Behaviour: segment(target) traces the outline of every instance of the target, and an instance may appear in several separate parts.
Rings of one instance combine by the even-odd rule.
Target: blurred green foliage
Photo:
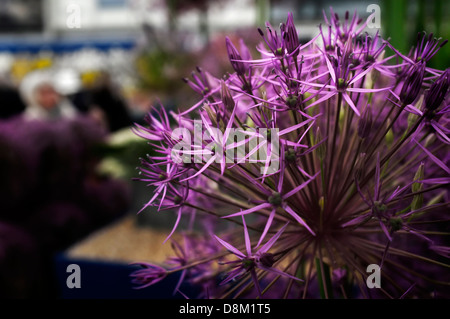
[[[415,46],[417,42],[417,34],[420,32],[433,33],[436,38],[450,39],[450,19],[449,15],[450,9],[450,1],[444,0],[414,0],[410,1],[404,0],[381,0],[382,31],[384,38],[390,38],[390,42],[403,53],[408,53],[412,46]],[[450,44],[446,44],[430,61],[429,66],[434,68],[445,69],[449,67],[450,61]]]
[[[180,86],[181,78],[186,74],[182,71],[188,72],[185,68],[187,58],[186,53],[177,51],[166,50],[160,47],[157,47],[153,49],[144,51],[138,58],[136,62],[137,66],[137,70],[141,80],[141,85],[145,88],[152,90],[159,93],[174,90]]]
[[[136,167],[140,166],[140,158],[144,158],[148,154],[153,152],[153,149],[148,145],[148,141],[135,135],[131,129],[132,128],[125,128],[112,134],[105,143],[97,145],[96,154],[102,159],[99,166],[99,172],[106,175],[127,180],[138,177],[138,172]]]

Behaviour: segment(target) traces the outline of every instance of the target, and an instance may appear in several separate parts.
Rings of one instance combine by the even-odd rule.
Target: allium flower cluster
[[[257,49],[261,57],[254,57],[243,42],[237,48],[227,37],[226,45],[231,64],[235,72],[219,79],[199,68],[192,78],[184,80],[202,96],[198,103],[177,113],[155,108],[147,117],[148,126],[136,126],[135,133],[148,140],[155,153],[142,160],[141,179],[153,187],[154,193],[145,207],[157,206],[158,210],[175,209],[177,217],[169,238],[182,231],[184,244],[177,245],[178,264],[172,258],[167,265],[149,266],[139,272],[138,283],[144,286],[163,279],[168,273],[183,272],[180,281],[203,286],[202,297],[223,298],[383,298],[438,297],[448,295],[450,282],[449,209],[450,158],[449,153],[449,72],[430,68],[427,63],[446,42],[425,34],[419,34],[417,47],[405,56],[378,35],[363,33],[366,25],[357,15],[346,14],[343,20],[332,11],[318,35],[307,43],[300,43],[291,13],[278,32],[268,22],[265,30],[259,30],[262,40]],[[380,266],[381,288],[370,288],[367,267],[372,264]],[[394,56],[384,56],[387,46],[394,50]],[[180,222],[183,218],[191,222],[182,229]]]

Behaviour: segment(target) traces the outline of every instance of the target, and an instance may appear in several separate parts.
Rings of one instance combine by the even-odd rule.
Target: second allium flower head
[[[308,43],[300,43],[291,13],[278,32],[267,23],[265,31],[258,30],[264,42],[257,48],[262,57],[254,58],[243,42],[237,47],[226,37],[226,47],[234,72],[221,81],[199,68],[193,78],[184,80],[203,97],[198,103],[186,110],[171,114],[172,120],[163,108],[154,110],[147,117],[148,126],[136,126],[135,133],[148,140],[156,153],[142,160],[141,179],[154,187],[154,193],[143,209],[151,205],[176,211],[176,219],[170,235],[177,257],[168,261],[165,273],[160,266],[146,266],[134,280],[140,285],[147,286],[174,272],[182,273],[177,292],[182,282],[203,286],[203,297],[385,297],[428,296],[430,289],[439,295],[450,283],[448,275],[450,249],[443,236],[448,226],[450,168],[448,125],[450,108],[448,104],[449,70],[430,69],[426,64],[445,42],[426,35],[420,36],[417,48],[406,57],[377,35],[371,36],[364,33],[365,24],[355,15],[342,20],[332,11],[330,18],[325,17],[327,28],[319,27],[320,33]],[[384,279],[382,289],[375,291],[367,288],[365,268],[370,264],[380,264]],[[245,152],[233,153],[231,161],[224,161],[224,153],[242,147]],[[179,221],[188,218],[190,227],[181,231]],[[229,129],[241,132],[245,137],[237,141]],[[394,56],[385,57],[386,45],[394,49]],[[182,145],[175,150],[178,156],[188,160],[174,161],[174,147]],[[200,140],[195,137],[199,124],[203,129]],[[186,139],[185,132],[192,133],[193,138]]]

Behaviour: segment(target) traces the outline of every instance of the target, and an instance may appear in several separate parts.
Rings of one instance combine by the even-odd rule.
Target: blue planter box
[[[58,288],[60,292],[60,298],[65,299],[185,299],[180,293],[173,294],[174,290],[179,278],[177,273],[168,276],[162,281],[152,286],[142,289],[134,289],[131,280],[130,274],[135,270],[139,269],[139,266],[121,263],[89,260],[87,259],[76,259],[68,257],[65,253],[61,253],[55,256],[55,269]],[[71,275],[71,271],[67,272],[67,267],[71,264],[77,264],[80,268],[80,274],[81,288],[68,288],[67,283],[67,278]],[[186,295],[191,296],[190,292],[194,292],[192,288],[182,286],[182,290]]]

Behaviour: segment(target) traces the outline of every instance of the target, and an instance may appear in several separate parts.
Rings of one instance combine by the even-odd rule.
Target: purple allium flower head
[[[200,67],[197,67],[197,71],[200,76],[200,77],[194,72],[191,74],[196,83],[195,83],[191,81],[187,78],[183,78],[184,82],[185,82],[190,85],[193,90],[200,94],[205,96],[209,94],[210,92],[210,88],[207,76]]]
[[[256,273],[256,269],[258,268],[297,280],[302,280],[278,270],[272,267],[275,261],[275,257],[272,253],[268,252],[269,250],[283,232],[287,225],[283,226],[271,239],[254,253],[253,254],[250,239],[244,216],[242,216],[242,219],[244,231],[244,236],[246,253],[243,253],[232,245],[216,236],[215,237],[217,241],[238,258],[238,260],[231,261],[223,263],[223,265],[232,265],[233,269],[221,283],[224,284],[242,276],[246,273],[250,273],[254,284],[257,289],[258,295],[261,296],[261,290]]]
[[[407,298],[428,297],[431,290],[438,296],[448,296],[449,274],[448,214],[450,203],[449,107],[448,102],[449,71],[433,69],[427,64],[445,43],[428,36],[419,37],[417,47],[405,56],[377,33],[371,36],[363,32],[367,24],[355,14],[346,13],[343,19],[331,10],[317,36],[306,43],[301,43],[291,13],[277,31],[267,22],[265,31],[258,29],[263,41],[257,48],[261,56],[255,58],[241,42],[239,51],[229,39],[224,39],[234,72],[222,78],[193,76],[195,83],[187,80],[188,84],[202,96],[198,103],[181,107],[180,112],[170,112],[176,126],[172,126],[164,109],[156,110],[148,118],[148,127],[137,127],[137,134],[148,140],[155,153],[142,160],[141,179],[155,188],[148,205],[157,206],[159,211],[175,210],[174,226],[168,236],[174,241],[175,233],[183,232],[183,244],[174,244],[175,257],[169,260],[168,272],[182,272],[180,282],[202,285],[202,297],[227,298],[253,297],[360,298]],[[381,288],[372,290],[367,283],[370,274],[365,271],[373,263],[381,268]],[[387,47],[393,48],[394,55],[385,56]],[[189,218],[188,227],[182,226],[181,219]]]
[[[425,31],[421,33],[418,33],[417,41],[418,45],[417,46],[410,55],[412,60],[418,62],[423,60],[428,62],[439,50],[441,48],[449,41],[445,40],[440,43],[440,39],[433,38],[433,33],[430,33],[427,38]]]
[[[272,52],[275,56],[281,56],[284,54],[283,49],[281,38],[280,38],[275,30],[273,30],[272,26],[267,21],[266,26],[267,32],[266,36],[263,31],[259,28],[258,27],[258,31],[265,41],[267,45]]]

